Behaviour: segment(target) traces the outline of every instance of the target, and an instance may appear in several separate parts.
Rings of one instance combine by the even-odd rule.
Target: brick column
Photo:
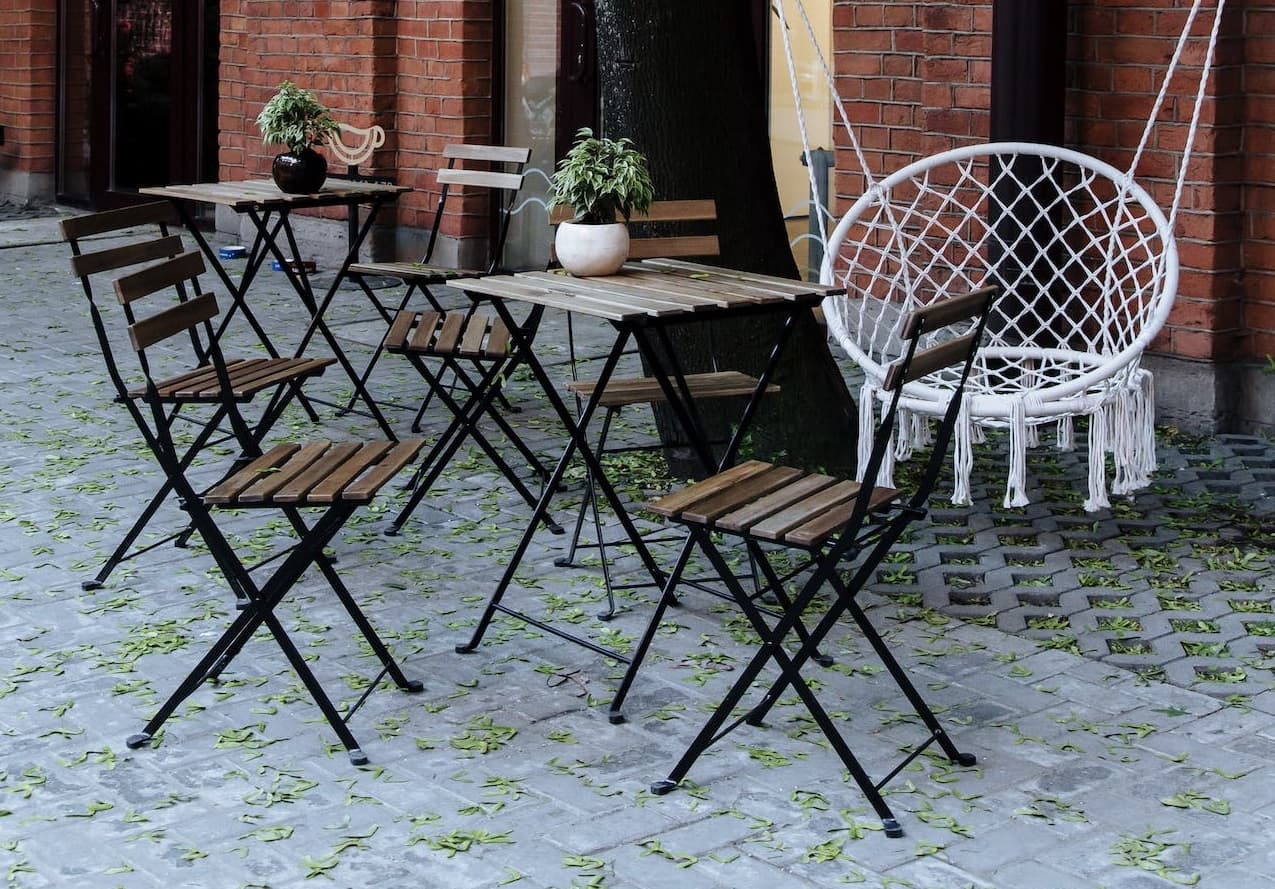
[[[56,73],[56,0],[0,0],[0,124],[4,129],[4,142],[0,146],[0,197],[25,202],[51,200],[54,196],[56,129],[55,89]]]

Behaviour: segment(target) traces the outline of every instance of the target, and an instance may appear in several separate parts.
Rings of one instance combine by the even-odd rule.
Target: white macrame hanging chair
[[[865,465],[885,367],[898,354],[900,323],[913,308],[987,284],[998,284],[1003,294],[993,310],[955,436],[954,504],[969,504],[973,448],[986,428],[1009,429],[1009,460],[1005,507],[1027,505],[1026,456],[1044,424],[1056,422],[1059,448],[1071,448],[1073,417],[1088,417],[1089,481],[1086,510],[1108,507],[1105,454],[1114,455],[1113,493],[1127,494],[1147,485],[1156,466],[1152,377],[1138,365],[1143,351],[1164,325],[1176,294],[1179,267],[1174,232],[1225,0],[1218,0],[1168,218],[1134,177],[1204,0],[1194,1],[1128,171],[1080,152],[1043,144],[1017,142],[970,145],[923,158],[878,181],[869,168],[801,0],[773,0],[792,81],[798,121],[807,157],[810,148],[785,7],[796,5],[863,176],[866,189],[826,239],[822,281],[846,287],[846,297],[828,297],[823,306],[830,333],[866,376],[860,393],[859,466]],[[907,385],[901,398],[894,456],[901,459],[928,442],[929,419],[942,413],[956,379],[940,372]],[[893,467],[882,467],[887,486]]]

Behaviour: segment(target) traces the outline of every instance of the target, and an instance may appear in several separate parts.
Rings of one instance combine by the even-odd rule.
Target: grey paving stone
[[[405,495],[395,491],[351,523],[333,546],[341,569],[424,692],[414,697],[379,689],[351,723],[374,762],[352,769],[271,641],[254,638],[219,688],[200,689],[169,723],[160,746],[131,752],[124,744],[232,613],[228,594],[203,546],[161,548],[122,567],[101,591],[79,590],[160,478],[124,414],[108,400],[90,331],[78,318],[50,327],[51,307],[79,301],[52,218],[0,221],[0,247],[9,263],[0,291],[11,324],[0,366],[6,401],[0,441],[0,630],[10,639],[0,669],[0,867],[14,887],[354,886],[561,887],[599,877],[609,889],[663,886],[875,886],[1122,887],[1170,885],[1155,874],[1114,862],[1113,844],[1165,829],[1166,862],[1226,889],[1270,886],[1275,864],[1263,843],[1275,819],[1273,667],[1255,621],[1275,620],[1271,499],[1252,481],[1275,466],[1275,447],[1251,435],[1161,442],[1162,474],[1154,487],[1091,517],[1078,508],[1085,452],[1032,459],[1037,501],[1021,512],[1001,509],[997,437],[978,453],[975,508],[957,510],[939,501],[905,543],[907,583],[875,583],[861,599],[961,748],[978,754],[977,767],[955,768],[929,750],[886,789],[907,836],[890,840],[790,692],[763,729],[743,728],[694,765],[685,787],[664,798],[649,795],[649,782],[665,775],[747,655],[732,606],[696,592],[674,611],[627,703],[628,725],[610,726],[604,711],[622,668],[502,617],[474,655],[458,656],[526,516],[526,507],[473,449],[455,462],[397,539],[379,533]],[[856,628],[846,624],[826,641],[840,667],[806,674],[868,770],[880,775],[918,736],[918,727]],[[554,568],[563,540],[539,534],[510,597],[537,615],[581,608],[583,633],[635,638],[655,592],[623,595],[621,615],[607,625],[593,619],[602,593],[594,554],[578,569]],[[279,613],[336,697],[351,701],[372,664],[318,576],[288,597]],[[524,379],[509,387],[534,448],[551,461],[561,438]],[[294,411],[278,431],[295,436],[372,434],[366,419],[323,415],[318,429]],[[299,326],[305,318],[275,275],[254,295],[273,324]],[[354,299],[339,305],[340,336],[362,355],[379,334]],[[421,390],[413,372],[387,361],[374,378],[375,390],[409,403]],[[1242,681],[1202,681],[1197,667],[1245,671]],[[1226,642],[1227,654],[1188,655],[1182,642]],[[647,415],[632,411],[622,436],[647,437]],[[1149,652],[1118,656],[1110,642],[1145,640]],[[544,354],[563,337],[560,320],[546,319]],[[1062,629],[1028,629],[1028,617],[1066,617]],[[1104,628],[1107,616],[1135,617],[1141,631]],[[558,511],[569,516],[582,476],[577,471]],[[181,512],[166,505],[155,531],[181,524]],[[638,577],[636,559],[621,555],[616,571]],[[1209,799],[1229,802],[1226,817],[1201,808]],[[138,638],[185,642],[148,651]],[[334,375],[317,387],[330,394],[342,388]],[[249,535],[251,516],[231,523]],[[1162,804],[1179,793],[1187,808]]]

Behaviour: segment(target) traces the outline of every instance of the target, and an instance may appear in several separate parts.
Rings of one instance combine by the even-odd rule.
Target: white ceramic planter
[[[618,271],[627,258],[629,246],[629,235],[627,226],[623,222],[603,225],[563,222],[558,225],[555,237],[555,248],[558,260],[563,267],[574,275],[583,277],[610,275]]]

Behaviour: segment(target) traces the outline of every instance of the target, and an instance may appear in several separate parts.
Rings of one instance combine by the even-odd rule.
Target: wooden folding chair
[[[200,293],[199,276],[205,269],[198,253],[183,253],[181,237],[169,229],[179,223],[171,203],[163,202],[64,219],[60,229],[72,252],[71,267],[80,280],[118,402],[124,405],[145,435],[146,424],[140,406],[147,390],[128,383],[115,360],[104,312],[106,308],[97,302],[94,286],[100,275],[171,259],[169,281],[175,300],[185,301]],[[207,445],[226,440],[212,438],[224,420],[243,421],[240,413],[229,414],[222,404],[227,392],[235,403],[246,403],[261,393],[271,393],[270,401],[255,423],[233,422],[225,438],[234,438],[245,461],[260,454],[260,444],[291,401],[299,395],[302,382],[321,373],[334,359],[263,357],[227,361],[225,382],[217,374],[207,358],[210,341],[193,328],[189,334],[190,357],[177,360],[178,371],[156,382],[155,392],[168,411],[166,426],[184,418],[197,422],[201,428],[183,456],[182,465],[187,468]],[[167,481],[154,495],[93,579],[81,583],[86,590],[99,588],[119,564],[171,541],[184,542],[189,528],[132,552],[133,545],[173,488]],[[131,299],[120,298],[122,314],[130,325],[136,320]],[[191,411],[200,405],[212,409],[211,417],[191,416]]]
[[[231,366],[223,358],[211,324],[218,312],[215,296],[199,293],[143,315],[155,302],[156,294],[174,290],[202,261],[198,252],[180,255],[116,279],[115,294],[129,310],[127,332],[146,383],[132,400],[145,438],[166,477],[168,487],[175,492],[242,606],[230,625],[140,732],[126,739],[129,747],[137,748],[149,743],[175,709],[205,681],[216,681],[258,629],[265,625],[357,765],[368,761],[346,723],[386,673],[405,691],[420,691],[421,683],[407,680],[323,552],[348,519],[419,452],[421,442],[319,442],[277,445],[228,474],[204,494],[198,493],[189,477],[189,451],[175,444],[168,381],[157,379],[152,369],[165,345],[177,338],[203,339],[209,372],[217,380],[218,410],[236,428],[250,435],[240,413]],[[338,711],[273,611],[310,566],[318,568],[382,665],[382,672],[345,715]],[[280,509],[298,540],[283,550],[272,575],[263,583],[257,582],[213,517],[215,510]],[[310,507],[323,511],[310,525],[300,512]],[[108,338],[102,344],[113,374],[117,372]],[[272,556],[253,567],[260,568],[276,560]]]
[[[630,261],[657,258],[710,258],[720,255],[720,244],[716,229],[716,202],[712,200],[670,200],[653,202],[647,213],[634,215],[630,222]],[[625,586],[613,584],[593,479],[589,474],[566,553],[554,561],[558,567],[575,567],[576,552],[583,546],[597,547],[608,599],[608,609],[598,616],[607,620],[615,614],[614,590]],[[596,447],[598,457],[605,457],[611,425],[624,408],[636,405],[659,405],[667,402],[667,395],[654,376],[612,378],[597,402],[604,412]],[[710,325],[709,332],[713,371],[684,374],[690,404],[725,398],[748,398],[754,393],[758,380],[742,372],[717,369]],[[577,398],[578,403],[588,400],[596,386],[596,379],[575,379],[566,386]],[[571,207],[558,204],[550,213],[551,224],[556,225],[571,218]],[[586,518],[590,513],[593,520],[595,543],[581,545],[580,538]],[[611,449],[611,453],[634,450],[648,450],[663,445],[637,445]],[[568,330],[571,356],[575,355],[573,327],[569,319]],[[778,392],[778,385],[769,384],[766,393]]]
[[[485,434],[479,422],[490,421],[518,451],[534,473],[543,478],[548,470],[497,407],[513,411],[500,390],[521,360],[510,348],[511,337],[503,322],[474,303],[462,310],[446,310],[430,288],[458,278],[494,273],[502,256],[515,200],[523,181],[523,169],[531,154],[528,148],[463,144],[445,146],[443,156],[449,165],[437,173],[442,188],[426,253],[420,263],[361,263],[351,266],[351,273],[399,278],[408,285],[396,311],[384,313],[389,327],[365,374],[369,373],[383,351],[405,357],[419,373],[428,387],[411,427],[418,433],[427,407],[437,398],[451,414],[449,424],[430,449],[410,483],[414,493],[385,533],[396,535],[465,440],[471,438],[533,509],[538,499]],[[485,270],[466,270],[430,264],[452,187],[489,191],[499,216],[498,233]],[[523,342],[532,341],[543,310],[535,310],[522,324]],[[429,305],[420,310],[406,308],[413,293],[420,291]],[[549,518],[546,525],[557,534],[563,529]],[[373,294],[365,281],[360,281],[369,295]]]
[[[503,255],[514,206],[524,178],[523,171],[530,157],[529,147],[452,144],[444,147],[443,154],[447,166],[437,171],[437,181],[441,188],[425,253],[419,261],[352,263],[348,275],[356,282],[387,325],[387,335],[378,345],[362,376],[364,386],[384,351],[403,353],[413,345],[391,338],[388,332],[418,291],[426,298],[429,310],[445,315],[443,307],[431,288],[457,278],[489,274],[496,270]],[[484,269],[468,269],[433,263],[433,258],[453,187],[465,188],[467,194],[486,195],[498,218],[497,235],[491,246],[488,262]],[[396,308],[387,308],[375,293],[368,278],[390,278],[402,281],[406,287]],[[418,408],[412,427],[414,432],[420,432],[420,423],[429,402],[428,396]],[[353,398],[346,409],[353,408]]]
[[[886,835],[902,836],[902,829],[879,790],[934,742],[955,763],[972,766],[975,757],[958,750],[855,598],[908,525],[924,514],[961,413],[961,402],[996,289],[987,288],[935,302],[913,311],[903,331],[903,350],[884,378],[884,390],[891,393],[860,481],[845,480],[790,467],[750,460],[647,504],[651,511],[688,528],[689,536],[611,706],[613,722],[623,719],[620,708],[696,545],[702,550],[761,639],[759,648],[668,776],[650,788],[659,795],[673,790],[706,749],[743,723],[759,725],[785,690],[792,687],[883,821]],[[841,616],[848,611],[928,730],[928,737],[911,748],[883,780],[871,780],[800,672]],[[941,374],[948,377],[952,393],[937,429],[933,449],[920,481],[912,492],[875,485],[890,448],[900,395],[911,382]],[[713,537],[740,538],[783,606],[782,616],[769,623],[729,565]],[[792,600],[783,593],[781,580],[767,555],[766,545],[799,551],[811,560],[812,573]],[[780,669],[761,701],[728,724],[741,700],[771,661]],[[831,606],[809,631],[801,619],[819,593],[829,586],[835,594]],[[790,654],[787,639],[795,632],[799,645]],[[842,579],[846,561],[852,564],[849,580]]]

